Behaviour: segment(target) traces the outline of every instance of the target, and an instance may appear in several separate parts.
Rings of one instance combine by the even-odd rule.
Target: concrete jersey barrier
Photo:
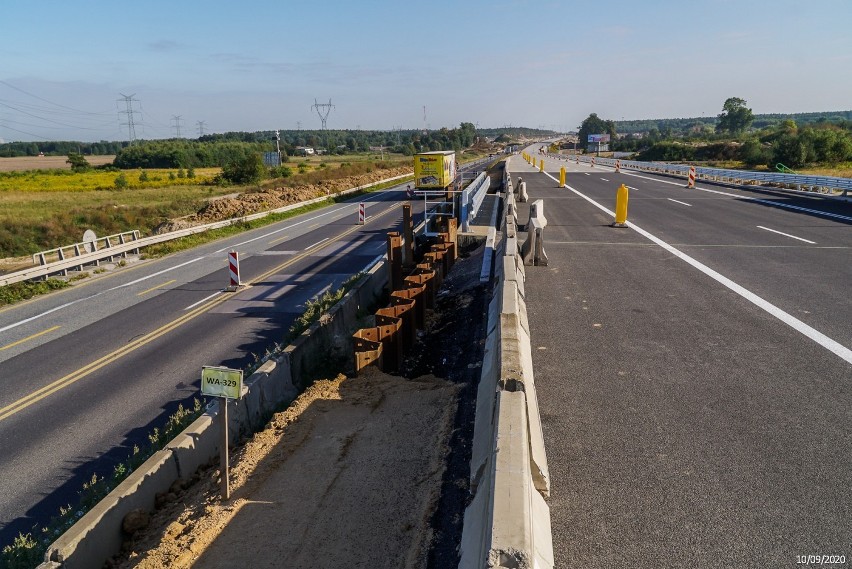
[[[489,307],[485,351],[477,399],[470,469],[471,502],[465,511],[459,567],[465,569],[504,567],[545,569],[554,567],[549,508],[545,500],[550,491],[550,482],[533,374],[529,328],[524,297],[524,266],[519,253],[514,210],[507,207],[508,212],[501,224],[503,233],[496,248],[498,258],[495,267],[496,284]],[[505,178],[507,202],[513,201],[511,177]]]

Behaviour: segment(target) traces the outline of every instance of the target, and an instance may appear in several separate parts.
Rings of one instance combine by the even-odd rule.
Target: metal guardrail
[[[176,231],[138,239],[122,244],[117,244],[110,247],[49,263],[43,266],[30,268],[0,276],[0,286],[28,280],[33,280],[65,272],[70,269],[91,264],[148,246],[199,233],[235,224],[262,218],[275,213],[280,213],[308,205],[328,200],[328,195],[316,198],[278,208],[241,217],[192,227]],[[405,174],[343,191],[336,195],[344,195],[366,189],[372,186],[409,177],[411,174]]]
[[[468,187],[463,190],[461,195],[460,216],[460,220],[463,232],[470,231],[470,220],[474,218],[477,214],[479,209],[490,186],[490,178],[484,170]]]
[[[101,250],[109,249],[116,245],[122,245],[128,242],[136,241],[140,239],[140,233],[137,229],[132,231],[124,232],[104,237],[97,237],[90,241],[86,241],[39,252],[32,255],[33,263],[42,266],[49,264],[48,258],[56,257],[60,261],[64,260],[68,257],[78,257],[86,253],[90,253]]]
[[[818,192],[824,194],[837,195],[847,198],[852,187],[852,178],[821,176],[722,169],[702,167],[695,167],[696,179],[745,185],[766,185],[800,191]],[[618,160],[620,168],[687,177],[691,166],[658,162],[648,162],[625,160]],[[616,159],[594,157],[596,164],[612,167],[616,167]],[[575,159],[587,163],[591,162],[593,156],[577,155]],[[564,155],[547,154],[552,158],[564,161],[570,160]]]

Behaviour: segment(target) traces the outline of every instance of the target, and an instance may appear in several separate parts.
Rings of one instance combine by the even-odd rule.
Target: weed
[[[19,302],[43,294],[56,290],[68,287],[69,283],[65,281],[57,279],[49,279],[44,281],[26,282],[20,282],[7,285],[0,287],[0,306]]]
[[[31,569],[41,562],[49,545],[66,531],[147,459],[167,444],[201,414],[203,410],[202,402],[196,398],[190,410],[180,404],[177,411],[169,416],[162,430],[156,428],[147,436],[151,444],[144,452],[135,444],[131,455],[123,462],[114,466],[112,475],[107,477],[94,473],[79,492],[80,498],[78,506],[73,509],[70,504],[59,509],[59,515],[55,517],[44,527],[35,527],[33,531],[39,539],[35,539],[32,533],[20,534],[12,543],[5,546],[0,551],[0,569]]]

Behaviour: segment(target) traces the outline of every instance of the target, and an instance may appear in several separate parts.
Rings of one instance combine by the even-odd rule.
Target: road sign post
[[[202,395],[220,398],[221,443],[220,456],[220,466],[221,478],[220,485],[222,501],[230,499],[229,474],[229,444],[228,421],[228,399],[241,399],[243,379],[243,371],[223,367],[203,366],[202,370],[201,385]]]

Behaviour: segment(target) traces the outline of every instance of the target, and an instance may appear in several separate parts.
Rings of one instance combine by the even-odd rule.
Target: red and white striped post
[[[239,270],[239,259],[238,252],[234,251],[230,251],[228,254],[229,268],[230,283],[228,288],[231,290],[235,290],[242,285],[241,284]]]
[[[690,166],[688,176],[688,183],[687,188],[695,188],[696,171],[694,166]]]
[[[616,173],[620,173],[620,160],[616,160]]]
[[[591,167],[595,167],[595,156],[591,157]]]
[[[362,201],[362,203],[359,203],[358,212],[358,224],[363,225],[365,222],[365,205]]]

